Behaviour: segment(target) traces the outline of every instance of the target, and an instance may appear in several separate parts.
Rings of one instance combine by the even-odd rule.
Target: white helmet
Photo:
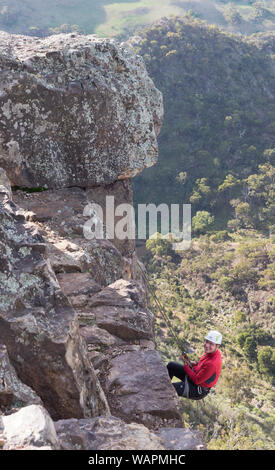
[[[205,340],[206,339],[216,344],[218,344],[220,345],[222,341],[222,334],[215,330],[212,330],[208,332],[209,333],[205,336]]]

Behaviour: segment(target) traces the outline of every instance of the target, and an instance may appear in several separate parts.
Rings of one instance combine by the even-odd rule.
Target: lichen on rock
[[[133,177],[143,169],[157,163],[157,135],[160,129],[163,112],[162,95],[148,75],[143,59],[113,39],[99,38],[94,35],[60,34],[44,38],[15,35],[0,30],[0,164],[6,171],[14,186],[60,188],[72,186],[89,187],[101,184],[109,184],[119,179]]]

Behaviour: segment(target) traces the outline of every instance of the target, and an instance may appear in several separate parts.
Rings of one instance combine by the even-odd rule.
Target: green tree
[[[244,343],[243,350],[248,359],[252,361],[256,361],[257,359],[257,344],[255,338],[251,337],[252,336],[247,336]]]
[[[263,374],[272,375],[274,376],[275,370],[275,349],[270,346],[265,346],[258,351],[257,360],[258,358],[259,369]]]
[[[245,343],[246,340],[249,336],[250,338],[249,332],[242,332],[238,335],[237,340],[237,342],[240,346],[243,350]]]
[[[241,180],[237,178],[233,175],[232,174],[228,174],[223,182],[223,183],[218,186],[218,192],[224,194],[225,198],[227,201],[232,198],[234,193],[239,189],[241,184]]]
[[[211,189],[209,185],[207,183],[207,178],[203,177],[205,178],[200,178],[195,181],[195,184],[192,195],[190,197],[190,203],[193,204],[197,205],[199,203],[201,208],[202,207],[207,207],[208,204],[210,199],[211,193]]]
[[[259,225],[263,224],[267,226],[272,226],[275,222],[275,167],[268,163],[259,166],[259,173],[250,175],[246,180],[249,188],[250,205],[254,211],[254,217],[258,224]]]
[[[169,240],[165,239],[162,238],[160,233],[157,233],[157,238],[151,238],[146,241],[146,249],[150,251],[153,255],[160,256],[167,256],[174,254],[173,250],[172,249],[172,244]]]
[[[214,220],[214,216],[213,216],[207,211],[198,211],[194,217],[192,219],[192,228],[195,234],[203,233],[213,224]]]
[[[241,202],[235,207],[235,211],[236,217],[239,223],[239,226],[245,228],[252,228],[253,226],[253,222],[250,204],[246,202]]]

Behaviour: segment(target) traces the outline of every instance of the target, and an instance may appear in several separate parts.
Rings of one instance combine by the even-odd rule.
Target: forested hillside
[[[167,313],[174,331],[179,337],[188,341],[195,350],[191,359],[197,360],[203,353],[204,336],[209,329],[218,329],[223,335],[222,353],[223,365],[221,377],[214,391],[202,402],[193,402],[182,398],[182,413],[189,427],[202,430],[209,449],[274,449],[274,388],[275,354],[274,344],[275,270],[274,232],[275,224],[275,129],[274,33],[261,33],[246,38],[223,31],[214,26],[208,26],[197,20],[175,17],[164,19],[132,38],[131,43],[144,58],[150,75],[163,94],[165,111],[164,122],[159,138],[159,163],[134,179],[136,203],[192,203],[192,240],[190,249],[176,253],[168,239],[147,239],[143,260],[150,275],[150,282]],[[151,298],[152,306],[157,317],[156,324],[158,347],[164,361],[179,360],[180,353],[171,334]]]
[[[243,228],[254,228],[269,231],[274,223],[274,208],[275,110],[275,75],[272,57],[272,41],[254,35],[248,39],[225,32],[214,26],[208,26],[197,20],[184,20],[178,16],[162,20],[132,39],[136,51],[143,56],[150,75],[163,94],[165,112],[164,121],[159,139],[159,163],[134,179],[136,202],[192,203],[192,215],[198,214],[194,230],[203,234],[204,229]]]

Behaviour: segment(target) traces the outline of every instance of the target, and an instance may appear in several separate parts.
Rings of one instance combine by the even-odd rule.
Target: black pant
[[[192,381],[185,372],[183,365],[175,362],[169,362],[167,365],[168,372],[171,380],[175,376],[181,380],[181,382],[172,383],[176,391],[179,396],[184,396],[191,399],[198,400],[203,398],[209,393],[210,389],[205,389],[205,388],[195,384]]]

